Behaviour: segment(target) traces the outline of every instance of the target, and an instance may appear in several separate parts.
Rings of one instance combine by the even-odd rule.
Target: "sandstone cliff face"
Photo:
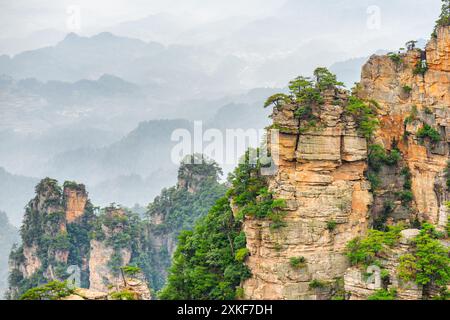
[[[316,128],[302,129],[294,114],[296,106],[283,102],[273,109],[273,127],[280,130],[279,141],[271,142],[270,149],[278,166],[277,174],[269,178],[269,187],[275,197],[287,201],[285,227],[278,230],[270,230],[270,221],[247,218],[244,225],[250,255],[246,262],[253,276],[243,284],[246,299],[329,299],[336,289],[337,283],[343,279],[348,299],[365,299],[378,288],[364,279],[365,270],[349,267],[344,251],[348,241],[358,236],[362,236],[381,219],[385,225],[403,223],[410,226],[424,222],[430,222],[443,232],[448,222],[448,211],[445,204],[449,199],[446,170],[449,159],[450,123],[450,27],[438,29],[436,38],[431,40],[424,51],[413,49],[397,57],[373,55],[363,68],[361,81],[354,94],[365,101],[377,101],[380,127],[369,143],[381,145],[388,152],[398,149],[402,156],[396,166],[383,166],[378,173],[379,187],[371,187],[366,177],[370,171],[368,164],[369,149],[365,138],[359,135],[354,122],[344,112],[347,96],[338,90],[323,93],[325,102],[314,115],[320,119]],[[406,232],[400,245],[382,259],[383,266],[393,275],[390,287],[398,290],[398,299],[421,299],[422,289],[413,284],[400,284],[395,275],[399,256],[412,250]],[[412,199],[406,204],[398,196],[406,184],[411,184]],[[423,128],[428,126],[441,136],[440,141],[423,134]],[[290,260],[304,257],[305,267],[293,268]],[[311,284],[313,280],[321,280],[321,290]],[[329,222],[336,226],[331,229]]]
[[[122,274],[120,269],[131,263],[132,256],[138,254],[140,242],[140,219],[122,209],[114,207],[105,208],[103,213],[96,216],[84,186],[71,182],[66,182],[63,189],[59,187],[57,181],[47,178],[36,187],[36,197],[28,204],[22,229],[23,245],[12,252],[10,263],[10,280],[9,297],[13,299],[20,297],[25,291],[40,284],[53,281],[75,280],[76,285],[87,289],[78,291],[87,294],[76,294],[73,299],[112,299],[112,293],[126,291],[129,297],[141,300],[150,299],[150,292],[144,276],[132,279]]]
[[[360,89],[358,93],[361,98],[376,100],[380,106],[380,117],[381,125],[377,135],[376,142],[381,144],[388,150],[396,144],[402,153],[405,164],[410,170],[412,175],[412,191],[414,195],[413,213],[419,221],[428,221],[438,226],[441,230],[446,226],[448,219],[448,214],[444,204],[449,198],[444,177],[444,172],[449,160],[450,124],[450,71],[449,67],[450,61],[450,28],[439,28],[437,34],[437,38],[431,40],[422,54],[419,50],[411,50],[402,56],[402,63],[395,63],[389,56],[372,56],[363,69]],[[435,142],[417,137],[417,133],[424,124],[429,125],[442,135],[441,141]],[[417,65],[426,62],[428,69],[424,75],[413,73]]]
[[[163,191],[149,207],[148,220],[143,220],[136,214],[115,205],[101,209],[94,208],[90,202],[85,186],[72,182],[65,182],[62,189],[55,180],[46,178],[36,187],[36,197],[28,204],[22,231],[23,245],[12,252],[10,263],[10,276],[9,297],[13,299],[18,298],[29,289],[53,280],[80,280],[79,286],[98,292],[108,293],[113,287],[120,291],[124,281],[122,271],[123,267],[139,267],[145,276],[139,283],[135,281],[127,282],[127,287],[141,291],[151,285],[156,291],[163,286],[172,255],[175,249],[178,235],[181,230],[192,228],[197,219],[205,215],[216,200],[225,193],[225,187],[217,182],[220,170],[216,163],[208,163],[201,158],[201,163],[182,163],[179,172],[179,181],[177,186]],[[150,296],[142,294],[140,300]]]
[[[90,277],[89,276],[91,290],[107,292],[111,286],[117,286],[123,281],[119,270],[111,270],[110,262],[116,250],[119,256],[120,264],[124,266],[128,265],[131,260],[131,248],[126,247],[124,248],[116,249],[107,241],[122,231],[121,226],[115,226],[113,229],[104,225],[100,225],[105,235],[105,239],[101,241],[93,239],[90,245],[91,247],[89,263]],[[124,211],[120,209],[107,210],[107,215],[114,216],[119,218],[125,215]]]
[[[88,199],[88,197],[84,186],[82,185],[81,187],[69,188],[65,188],[64,193],[65,200],[66,206],[66,220],[68,224],[74,222],[81,217],[84,213]]]
[[[402,230],[400,242],[396,247],[386,252],[382,261],[384,270],[388,271],[390,276],[389,283],[385,286],[389,289],[395,289],[397,293],[397,300],[418,300],[422,299],[423,293],[423,288],[412,282],[404,283],[397,275],[397,269],[399,265],[399,259],[401,256],[411,252],[413,238],[419,234],[419,230],[415,229]],[[365,300],[377,291],[383,288],[383,280],[380,270],[372,270],[370,266],[367,270],[356,267],[351,267],[345,272],[344,279],[344,288],[348,299],[353,300]],[[372,279],[368,279],[368,274],[373,274]]]
[[[450,101],[450,28],[446,27],[437,29],[437,37],[432,39],[427,45],[425,51],[411,50],[401,56],[401,62],[397,63],[387,56],[373,56],[363,68],[361,84],[358,93],[363,99],[374,99],[380,104],[381,125],[375,141],[390,150],[394,145],[402,152],[402,162],[411,172],[411,189],[414,196],[406,211],[393,210],[389,215],[388,224],[400,221],[410,223],[416,220],[420,222],[428,222],[436,226],[438,230],[445,231],[449,219],[448,210],[445,204],[449,199],[446,171],[449,159],[450,117],[449,111]],[[404,230],[402,234],[401,244],[389,252],[389,254],[381,259],[382,266],[387,269],[392,278],[388,287],[397,290],[397,298],[401,300],[413,300],[422,299],[424,292],[423,288],[412,283],[404,283],[398,279],[397,271],[398,259],[402,254],[409,253],[412,249],[408,233],[418,233],[418,230]],[[365,299],[377,289],[362,276],[364,270],[353,268],[348,270],[345,276],[345,287],[350,299]],[[440,141],[434,141],[429,137],[421,137],[420,130],[427,125],[440,135]],[[387,183],[375,194],[375,202],[386,202]],[[392,178],[397,175],[382,174],[380,178],[393,184]],[[422,73],[414,72],[418,65],[422,67]],[[372,208],[372,217],[378,209]],[[448,246],[447,241],[441,241],[444,246]],[[438,292],[426,294],[438,295]]]
[[[15,282],[10,288],[10,293],[14,297],[15,293],[19,293],[28,287],[34,285],[37,279],[49,281],[58,280],[66,271],[70,264],[78,262],[73,250],[72,252],[69,234],[73,231],[72,225],[85,223],[78,219],[92,208],[87,199],[87,195],[83,185],[70,184],[61,189],[55,180],[46,178],[36,188],[36,197],[27,205],[23,226],[21,232],[23,245],[14,252],[10,261],[10,271],[14,276]],[[82,244],[78,244],[77,254],[84,257],[87,253]],[[81,264],[80,267],[82,271],[81,277],[86,278],[86,265]],[[19,284],[24,287],[19,289]]]
[[[354,121],[345,115],[343,107],[347,99],[345,93],[333,90],[326,93],[325,102],[317,114],[320,119],[318,127],[299,134],[299,123],[294,116],[294,106],[284,105],[274,109],[273,120],[275,125],[281,128],[279,144],[271,144],[271,154],[279,158],[277,174],[269,179],[269,185],[276,198],[281,198],[287,200],[288,210],[285,218],[286,226],[278,230],[271,230],[268,221],[248,219],[243,223],[250,255],[247,264],[254,276],[244,283],[245,297],[251,299],[317,299],[329,297],[329,294],[310,288],[309,284],[314,280],[332,282],[343,275],[348,266],[343,250],[349,240],[364,233],[367,228],[369,207],[372,201],[369,184],[363,175],[366,169],[367,149],[366,139],[358,135]],[[291,266],[290,259],[303,256],[306,260],[306,266],[299,270]],[[330,231],[327,227],[329,223],[336,223],[336,228]]]
[[[108,264],[114,252],[113,248],[106,245],[102,242],[91,240],[91,250],[89,263],[90,275],[90,287],[92,290],[103,291],[107,291],[109,286],[117,284],[121,281],[120,274],[114,274]],[[126,249],[121,249],[120,255],[125,265],[129,263],[131,258],[131,252]]]

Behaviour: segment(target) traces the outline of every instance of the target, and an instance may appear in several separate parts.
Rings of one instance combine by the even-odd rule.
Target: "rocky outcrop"
[[[93,208],[88,199],[84,186],[73,183],[66,183],[63,189],[58,185],[56,180],[46,178],[40,182],[36,188],[36,196],[27,205],[23,225],[21,232],[23,245],[12,252],[10,262],[10,272],[13,276],[10,285],[9,294],[12,299],[37,282],[36,278],[42,281],[60,280],[65,274],[71,264],[80,262],[80,281],[85,282],[88,272],[85,261],[89,253],[85,243],[81,243],[78,238],[82,236],[81,229],[86,234],[90,231],[86,228],[93,216]],[[70,242],[77,241],[77,243]]]
[[[414,49],[400,55],[400,61],[396,62],[390,56],[372,56],[363,68],[358,94],[361,98],[376,100],[379,105],[380,121],[381,126],[377,134],[376,142],[382,145],[389,151],[394,145],[401,151],[405,166],[410,169],[414,200],[411,206],[412,210],[411,216],[401,220],[407,221],[417,219],[421,222],[426,221],[434,224],[443,230],[448,220],[448,214],[444,203],[450,199],[444,177],[449,158],[450,126],[450,116],[448,107],[450,106],[450,57],[449,53],[450,43],[450,28],[442,27],[437,30],[437,37],[432,39],[428,44],[425,51]],[[424,125],[428,125],[441,135],[440,141],[433,141],[429,138],[420,136],[419,131]]]
[[[197,219],[204,216],[219,197],[225,193],[225,188],[217,181],[221,171],[216,163],[207,161],[199,154],[182,162],[179,171],[179,180],[177,186],[164,190],[149,207],[148,221],[129,210],[113,204],[106,208],[95,208],[90,201],[84,185],[73,182],[65,182],[62,189],[56,180],[45,178],[36,188],[36,196],[27,206],[22,232],[23,245],[13,250],[10,261],[10,271],[9,298],[16,299],[29,289],[54,280],[62,281],[66,280],[75,281],[77,286],[88,289],[92,292],[109,293],[114,287],[117,292],[125,291],[124,296],[150,300],[149,285],[157,291],[163,286],[180,230],[192,228]],[[124,281],[123,268],[138,268],[143,276]]]
[[[422,299],[423,293],[423,288],[412,282],[405,282],[400,279],[398,275],[399,258],[404,255],[412,252],[413,245],[411,241],[419,234],[419,230],[415,229],[402,230],[399,244],[393,248],[385,251],[383,256],[380,260],[381,266],[369,266],[366,270],[359,267],[352,267],[347,270],[344,276],[344,288],[348,299],[353,300],[366,300],[377,291],[385,288],[389,290],[395,289],[396,293],[396,299],[401,300],[418,300]],[[389,279],[383,279],[381,272],[382,268],[389,275]],[[383,281],[387,282],[385,285]]]
[[[380,284],[367,283],[364,270],[349,266],[344,253],[347,241],[366,234],[369,228],[382,227],[402,223],[407,226],[414,226],[426,222],[433,224],[441,231],[445,231],[449,218],[446,204],[449,200],[448,173],[450,130],[450,27],[437,28],[437,36],[430,41],[425,50],[410,48],[407,52],[382,56],[373,55],[363,67],[361,80],[353,94],[361,100],[376,106],[379,128],[369,141],[358,134],[357,125],[344,111],[348,98],[346,93],[337,89],[321,92],[324,103],[312,109],[317,123],[307,124],[296,118],[297,105],[278,100],[274,109],[272,130],[280,131],[278,141],[269,141],[269,149],[278,167],[275,175],[268,178],[269,189],[277,199],[286,199],[284,227],[273,231],[268,220],[247,217],[243,227],[247,237],[247,244],[250,254],[246,262],[253,276],[243,283],[244,297],[251,299],[330,299],[338,282],[343,279],[349,299],[365,299],[375,291]],[[411,244],[406,240],[391,250],[383,260],[384,268],[394,275],[388,288],[397,289],[397,299],[419,299],[423,296],[422,289],[413,284],[402,284],[395,276],[399,257],[411,250]],[[376,170],[376,178],[367,160],[374,144],[393,158]],[[291,262],[301,257],[303,262],[300,268]],[[407,230],[403,239],[408,239],[408,232],[414,234],[415,230]]]
[[[72,301],[77,300],[152,300],[151,293],[145,280],[142,275],[141,277],[137,278],[124,277],[120,283],[118,282],[116,285],[112,286],[107,290],[103,292],[92,289],[88,289],[78,288],[70,295],[61,299],[62,300],[68,300]]]
[[[79,219],[83,216],[88,199],[88,197],[84,185],[75,185],[71,188],[67,187],[64,190],[64,196],[66,207],[66,211],[65,209],[67,223],[72,223]]]
[[[90,289],[98,291],[108,291],[108,288],[112,286],[116,286],[123,281],[120,272],[116,267],[115,271],[111,266],[110,262],[112,257],[117,253],[121,266],[125,266],[130,263],[132,251],[130,247],[119,248],[115,249],[111,244],[114,236],[123,231],[123,226],[117,223],[113,228],[102,224],[100,227],[102,230],[104,236],[102,241],[92,239],[90,245],[91,247],[89,263],[90,277],[89,275]],[[106,218],[119,219],[125,217],[125,212],[121,209],[108,208],[106,214]]]
[[[271,144],[271,154],[278,158],[276,175],[269,178],[269,187],[276,198],[286,199],[287,207],[284,227],[278,230],[271,230],[269,221],[247,219],[244,223],[244,228],[247,238],[247,247],[251,251],[247,263],[253,276],[243,284],[245,297],[251,299],[322,299],[330,297],[309,285],[315,280],[326,283],[331,286],[338,278],[342,277],[348,266],[346,258],[343,253],[347,242],[351,239],[364,233],[367,228],[369,207],[372,202],[369,183],[364,176],[367,165],[367,148],[366,139],[359,135],[354,121],[343,112],[348,98],[344,92],[331,90],[325,93],[325,102],[317,112],[318,122],[317,127],[301,134],[300,123],[294,116],[295,107],[287,104],[275,108],[273,115],[274,126],[280,130],[279,144]],[[299,270],[291,266],[291,259],[300,257],[306,258],[305,266]]]
[[[138,217],[121,208],[113,206],[106,208],[98,216],[94,212],[94,208],[90,202],[84,186],[73,182],[66,182],[63,188],[59,187],[57,180],[46,178],[36,188],[36,197],[28,204],[21,233],[23,245],[11,252],[9,298],[16,299],[29,289],[39,284],[54,281],[67,281],[80,288],[66,299],[73,300],[104,300],[122,296],[139,300],[151,299],[147,281],[138,267],[139,276],[128,277],[121,269],[131,264],[132,257],[137,257],[142,254],[141,221]]]

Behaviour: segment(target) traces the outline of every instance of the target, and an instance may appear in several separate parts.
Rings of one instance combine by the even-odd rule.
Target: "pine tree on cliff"
[[[450,0],[442,0],[442,4],[441,11],[439,18],[436,22],[436,25],[433,33],[433,37],[437,37],[437,30],[439,27],[443,27],[450,26]]]

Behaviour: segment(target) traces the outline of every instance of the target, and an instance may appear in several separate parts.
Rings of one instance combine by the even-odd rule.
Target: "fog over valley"
[[[427,39],[439,9],[438,1],[432,4],[421,1],[276,1],[228,1],[220,4],[207,1],[77,1],[79,21],[71,25],[71,1],[18,1],[0,3],[2,33],[0,40],[0,183],[5,186],[0,194],[0,210],[6,212],[13,224],[19,227],[25,204],[33,196],[35,182],[47,176],[63,181],[72,180],[86,184],[94,204],[104,206],[113,201],[132,208],[135,204],[146,206],[162,188],[175,184],[178,164],[171,161],[171,151],[176,142],[171,140],[172,131],[182,128],[192,131],[194,121],[202,121],[205,129],[262,129],[270,124],[269,110],[262,109],[265,99],[273,93],[285,90],[288,81],[300,74],[310,74],[316,65],[329,67],[349,88],[358,80],[361,66],[373,52],[396,50],[412,37]],[[381,23],[374,26],[367,22],[371,14],[379,15]],[[219,162],[226,174],[235,166]],[[325,19],[317,21],[320,12],[333,12]]]

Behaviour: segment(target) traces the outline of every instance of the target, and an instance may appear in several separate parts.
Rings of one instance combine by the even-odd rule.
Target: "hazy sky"
[[[231,16],[247,15],[258,16],[269,14],[271,10],[283,4],[284,0],[228,0],[224,1],[212,0],[56,0],[0,0],[0,14],[1,38],[22,37],[34,31],[51,28],[52,29],[65,30],[68,15],[67,10],[74,5],[81,9],[82,25],[85,31],[95,30],[124,21],[138,19],[153,14],[164,12],[174,14],[200,22],[215,20]]]
[[[232,55],[245,60],[248,66],[241,78],[248,86],[265,85],[278,85],[299,72],[308,72],[316,65],[327,65],[350,58],[367,56],[379,50],[395,50],[403,46],[406,41],[414,39],[429,39],[442,4],[439,0],[219,0],[0,0],[0,52],[12,55],[23,51],[56,44],[69,32],[74,31],[81,35],[90,36],[107,30],[117,35],[170,44],[198,45],[223,55]],[[74,8],[79,11],[79,29],[71,30],[68,26],[74,14],[69,11]],[[260,79],[272,79],[273,82],[255,83]],[[132,23],[121,23],[142,19],[151,16],[151,18]],[[47,30],[38,34],[32,32]]]
[[[23,37],[34,31],[51,28],[66,31],[66,24],[68,17],[67,9],[72,5],[78,6],[81,10],[81,14],[83,31],[88,33],[100,30],[105,27],[129,20],[142,18],[149,15],[163,12],[177,15],[184,19],[197,22],[220,20],[232,16],[250,15],[257,17],[262,17],[273,14],[288,1],[284,0],[155,0],[0,0],[0,23],[1,31],[0,38],[8,38]],[[343,18],[347,20],[358,19],[351,10],[354,7],[369,7],[373,5],[379,6],[381,10],[381,16],[391,20],[393,16],[402,24],[419,19],[429,23],[430,19],[436,19],[440,5],[440,0],[331,0],[290,0],[299,4],[295,9],[308,11],[309,7],[324,7],[323,16],[316,16],[310,18],[318,19],[327,24],[328,17],[332,17],[337,14],[344,13]],[[335,12],[331,12],[326,8],[330,3],[337,4]]]

